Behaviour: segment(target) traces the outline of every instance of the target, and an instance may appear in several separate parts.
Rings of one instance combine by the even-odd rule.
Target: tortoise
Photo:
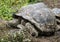
[[[24,26],[28,29],[32,29],[30,31],[31,35],[36,36],[41,34],[50,35],[50,34],[55,32],[56,30],[56,21],[54,13],[52,12],[50,8],[45,7],[44,8],[42,4],[42,7],[40,3],[36,3],[38,4],[32,4],[25,6],[22,7],[18,12],[19,13],[13,14],[13,16],[14,20],[9,22],[9,24],[10,26],[14,26],[18,28],[22,28],[20,26],[20,24]],[[40,6],[39,7],[39,5],[40,5]],[[14,23],[14,21],[15,21],[15,22]],[[13,25],[11,25],[11,24],[12,24]],[[15,24],[17,25],[14,25]]]

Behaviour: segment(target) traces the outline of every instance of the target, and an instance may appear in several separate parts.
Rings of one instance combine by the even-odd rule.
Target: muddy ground
[[[48,36],[41,36],[41,35],[38,37],[37,38],[33,37],[32,37],[31,41],[32,40],[31,42],[60,42],[60,31],[56,32],[54,35]],[[3,37],[4,36],[8,33],[15,33],[15,32],[19,30],[17,29],[1,29],[0,32],[0,37]]]
[[[42,36],[41,34],[39,37],[36,37],[36,38],[34,37],[31,38],[32,41],[31,42],[60,42],[60,31],[58,31],[54,35],[51,35],[51,36]],[[14,33],[20,30],[15,28],[9,28],[8,27],[6,28],[5,26],[7,26],[5,25],[6,23],[2,21],[0,21],[0,37],[2,37],[9,33],[11,34],[11,33]],[[5,27],[5,28],[4,28]]]
[[[48,36],[41,36],[37,38],[33,38],[33,41],[31,42],[60,42],[60,31],[56,32],[54,35]]]

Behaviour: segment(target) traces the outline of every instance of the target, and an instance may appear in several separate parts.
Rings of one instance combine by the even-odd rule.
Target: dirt
[[[60,42],[60,31],[56,32],[54,35],[51,35],[51,36],[42,36],[40,35],[40,36],[35,38],[35,37],[33,37],[31,38],[32,41],[31,42]],[[8,28],[8,27],[7,28],[5,26],[6,26],[5,22],[2,21],[0,21],[0,37],[2,37],[5,36],[6,34],[10,33],[10,34],[15,32],[18,31],[19,29],[16,29],[16,28]],[[2,25],[4,25],[2,26]],[[4,27],[3,27],[4,26]],[[2,28],[1,27],[2,27]],[[5,28],[4,28],[5,27]]]
[[[31,39],[32,41],[30,42],[60,42],[60,31],[57,32],[53,35],[49,36],[45,36],[33,37]],[[8,33],[13,33],[19,30],[17,29],[2,29],[4,30],[0,30],[0,36],[3,36],[7,34]]]
[[[48,7],[53,8],[55,7],[60,8],[60,0],[43,0],[46,5],[47,3]]]
[[[56,32],[54,35],[50,36],[41,36],[37,38],[33,38],[32,41],[33,42],[60,42],[60,31]]]

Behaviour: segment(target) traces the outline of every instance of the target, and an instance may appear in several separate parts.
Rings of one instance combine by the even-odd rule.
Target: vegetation
[[[7,20],[11,20],[12,18],[12,13],[15,12],[17,11],[15,10],[19,10],[17,9],[24,5],[28,4],[28,0],[0,0],[0,18]]]
[[[29,4],[29,3],[33,3],[38,2],[43,0],[0,0],[0,18],[6,20],[11,20],[12,19],[12,15],[14,11],[15,12],[23,6]]]
[[[43,0],[29,0],[29,3],[32,3],[43,2]]]
[[[0,37],[0,42],[23,42],[23,34],[20,33],[20,34],[17,33],[12,35],[8,34],[2,37]]]

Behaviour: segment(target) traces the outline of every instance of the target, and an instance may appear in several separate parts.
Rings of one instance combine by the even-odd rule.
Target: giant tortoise
[[[31,33],[33,35],[43,34],[50,35],[50,34],[55,32],[57,28],[56,27],[56,22],[54,13],[52,12],[50,8],[46,8],[48,7],[44,4],[41,5],[41,3],[36,3],[38,4],[32,4],[25,6],[22,7],[18,12],[19,13],[13,14],[13,16],[14,20],[10,21],[9,24],[9,25],[14,27],[21,28],[21,25],[25,26],[28,30],[29,28]]]

